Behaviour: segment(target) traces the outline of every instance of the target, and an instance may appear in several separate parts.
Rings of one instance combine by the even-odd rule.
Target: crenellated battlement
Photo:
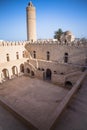
[[[59,41],[52,39],[54,40],[38,40],[34,42],[27,41],[26,43],[28,44],[35,45],[57,45],[64,46],[62,45],[66,46],[64,45],[69,46],[83,47],[87,47],[87,41],[85,40],[86,41],[79,40],[75,40],[71,42]]]
[[[0,46],[4,46],[2,47],[7,46],[21,46],[26,44],[28,42],[24,41],[0,41]]]
[[[0,41],[0,46],[4,46],[2,47],[7,46],[17,46],[21,45],[19,46],[23,45],[24,45],[24,46],[28,44],[35,45],[57,45],[64,46],[62,45],[66,46],[64,45],[68,46],[72,46],[81,47],[82,46],[83,47],[87,47],[87,40],[84,41],[80,40],[74,40],[73,42],[69,42],[61,41],[61,42],[54,39],[50,40],[49,39],[47,40],[38,40],[34,42],[26,41]]]

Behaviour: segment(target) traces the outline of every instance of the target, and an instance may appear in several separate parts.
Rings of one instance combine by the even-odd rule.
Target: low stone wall
[[[33,125],[32,125],[30,121],[29,123],[29,121],[26,116],[25,118],[23,114],[22,116],[22,113],[20,113],[16,110],[10,105],[8,105],[0,96],[0,104],[6,109],[12,113],[13,115],[14,116],[22,122],[31,130],[38,130],[38,128],[37,128]]]
[[[52,74],[52,82],[55,84],[63,85],[64,87],[65,81],[65,76],[61,74],[60,75],[54,74]]]
[[[77,72],[73,72],[69,74],[65,75],[65,82],[70,81],[72,84],[73,86],[80,77],[83,73],[82,71],[75,71]]]
[[[45,130],[53,130],[59,118],[59,117],[64,110],[67,106],[70,100],[73,96],[80,86],[82,82],[87,74],[87,71],[85,71],[81,76],[76,83],[68,93],[63,100],[58,106],[52,116],[52,118],[51,123],[50,121],[48,127],[47,125]]]

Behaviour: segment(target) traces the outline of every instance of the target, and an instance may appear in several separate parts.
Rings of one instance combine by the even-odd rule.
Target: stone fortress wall
[[[51,78],[50,79],[53,83],[65,84],[66,81],[69,81],[73,83],[74,84],[82,71],[86,65],[87,63],[87,44],[86,42],[82,43],[81,41],[76,41],[76,40],[72,42],[68,43],[55,41],[51,40],[52,41],[42,40],[44,41],[39,40],[39,41],[31,43],[31,42],[26,44],[25,47],[28,50],[29,54],[29,63],[25,64],[26,68],[29,68],[29,72],[30,70],[34,71],[35,75],[40,78],[43,79]],[[50,74],[47,74],[48,73]]]
[[[49,77],[51,82],[64,85],[66,81],[70,81],[73,85],[77,79],[82,72],[82,69],[86,66],[87,62],[87,44],[86,42],[78,41],[74,40],[73,42],[61,42],[53,40],[38,40],[34,42],[24,41],[14,42],[4,41],[0,41],[0,82],[4,82],[5,80],[13,78],[17,76],[19,76],[23,73],[24,73],[32,77],[37,77],[44,80],[47,80]],[[69,55],[64,55],[67,54]]]
[[[24,41],[20,42],[14,42],[4,41],[0,41],[0,81],[1,83],[8,79],[10,79],[16,76],[20,75],[21,71],[23,71],[24,63],[26,60],[27,62],[28,53],[24,46],[25,46],[26,42],[25,41],[23,42]]]
[[[65,85],[68,81],[68,83],[73,85],[79,77],[83,70],[84,71],[87,67],[87,41],[75,39],[75,38],[71,32],[69,31],[64,32],[61,37],[59,42],[55,39],[40,40],[36,40],[36,12],[35,8],[31,2],[29,2],[27,9],[26,7],[27,19],[27,40],[30,40],[28,41],[17,41],[19,42],[11,41],[0,41],[0,83],[2,83],[8,79],[12,79],[13,78],[22,75],[20,74],[25,74],[32,77],[37,77],[44,80],[48,80],[54,83]]]
[[[51,42],[53,41],[49,42],[46,41],[42,42],[43,41],[39,42],[37,41],[38,42],[31,43],[27,43],[25,46],[25,48],[29,51],[31,56],[34,58],[34,50],[36,54],[36,58],[38,59],[47,60],[47,52],[49,52],[50,60],[52,61],[56,61],[60,63],[64,63],[64,54],[67,53],[68,53],[68,63],[73,63],[82,64],[82,60],[84,62],[86,61],[84,60],[87,55],[86,51],[87,49],[87,43],[82,43],[78,44],[74,42],[70,43],[63,44],[65,43],[61,42],[63,43],[60,43],[56,41],[57,42]]]
[[[25,51],[24,44],[26,43],[20,42],[8,42],[2,41],[4,42],[0,42],[0,62],[3,63],[7,61],[7,56],[6,56],[8,53],[10,61],[15,60],[16,60],[16,53],[18,53],[19,57],[22,58],[23,57],[23,53],[25,53],[26,49]]]

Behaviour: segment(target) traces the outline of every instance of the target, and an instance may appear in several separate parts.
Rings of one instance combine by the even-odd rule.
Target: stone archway
[[[20,72],[24,73],[24,64],[21,64],[20,67]]]
[[[18,68],[15,66],[13,66],[12,69],[12,73],[14,76],[18,76]]]
[[[30,69],[28,68],[27,67],[26,71],[29,75],[30,73]]]
[[[31,76],[34,76],[35,75],[33,70],[32,72],[31,70]]]
[[[73,85],[70,81],[66,81],[65,83],[65,87],[69,89],[70,89],[74,86]]]
[[[5,79],[9,79],[9,71],[7,69],[3,69],[2,72],[2,78]]]
[[[46,72],[46,78],[47,80],[51,80],[52,73],[50,69],[47,69]]]

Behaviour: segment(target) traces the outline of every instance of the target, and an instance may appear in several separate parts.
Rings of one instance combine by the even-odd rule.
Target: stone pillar
[[[13,69],[9,68],[9,79],[12,79],[12,70]]]
[[[33,2],[29,2],[27,9],[26,7],[27,19],[27,40],[29,41],[33,41],[31,42],[36,41],[36,13],[35,8],[32,3]]]

